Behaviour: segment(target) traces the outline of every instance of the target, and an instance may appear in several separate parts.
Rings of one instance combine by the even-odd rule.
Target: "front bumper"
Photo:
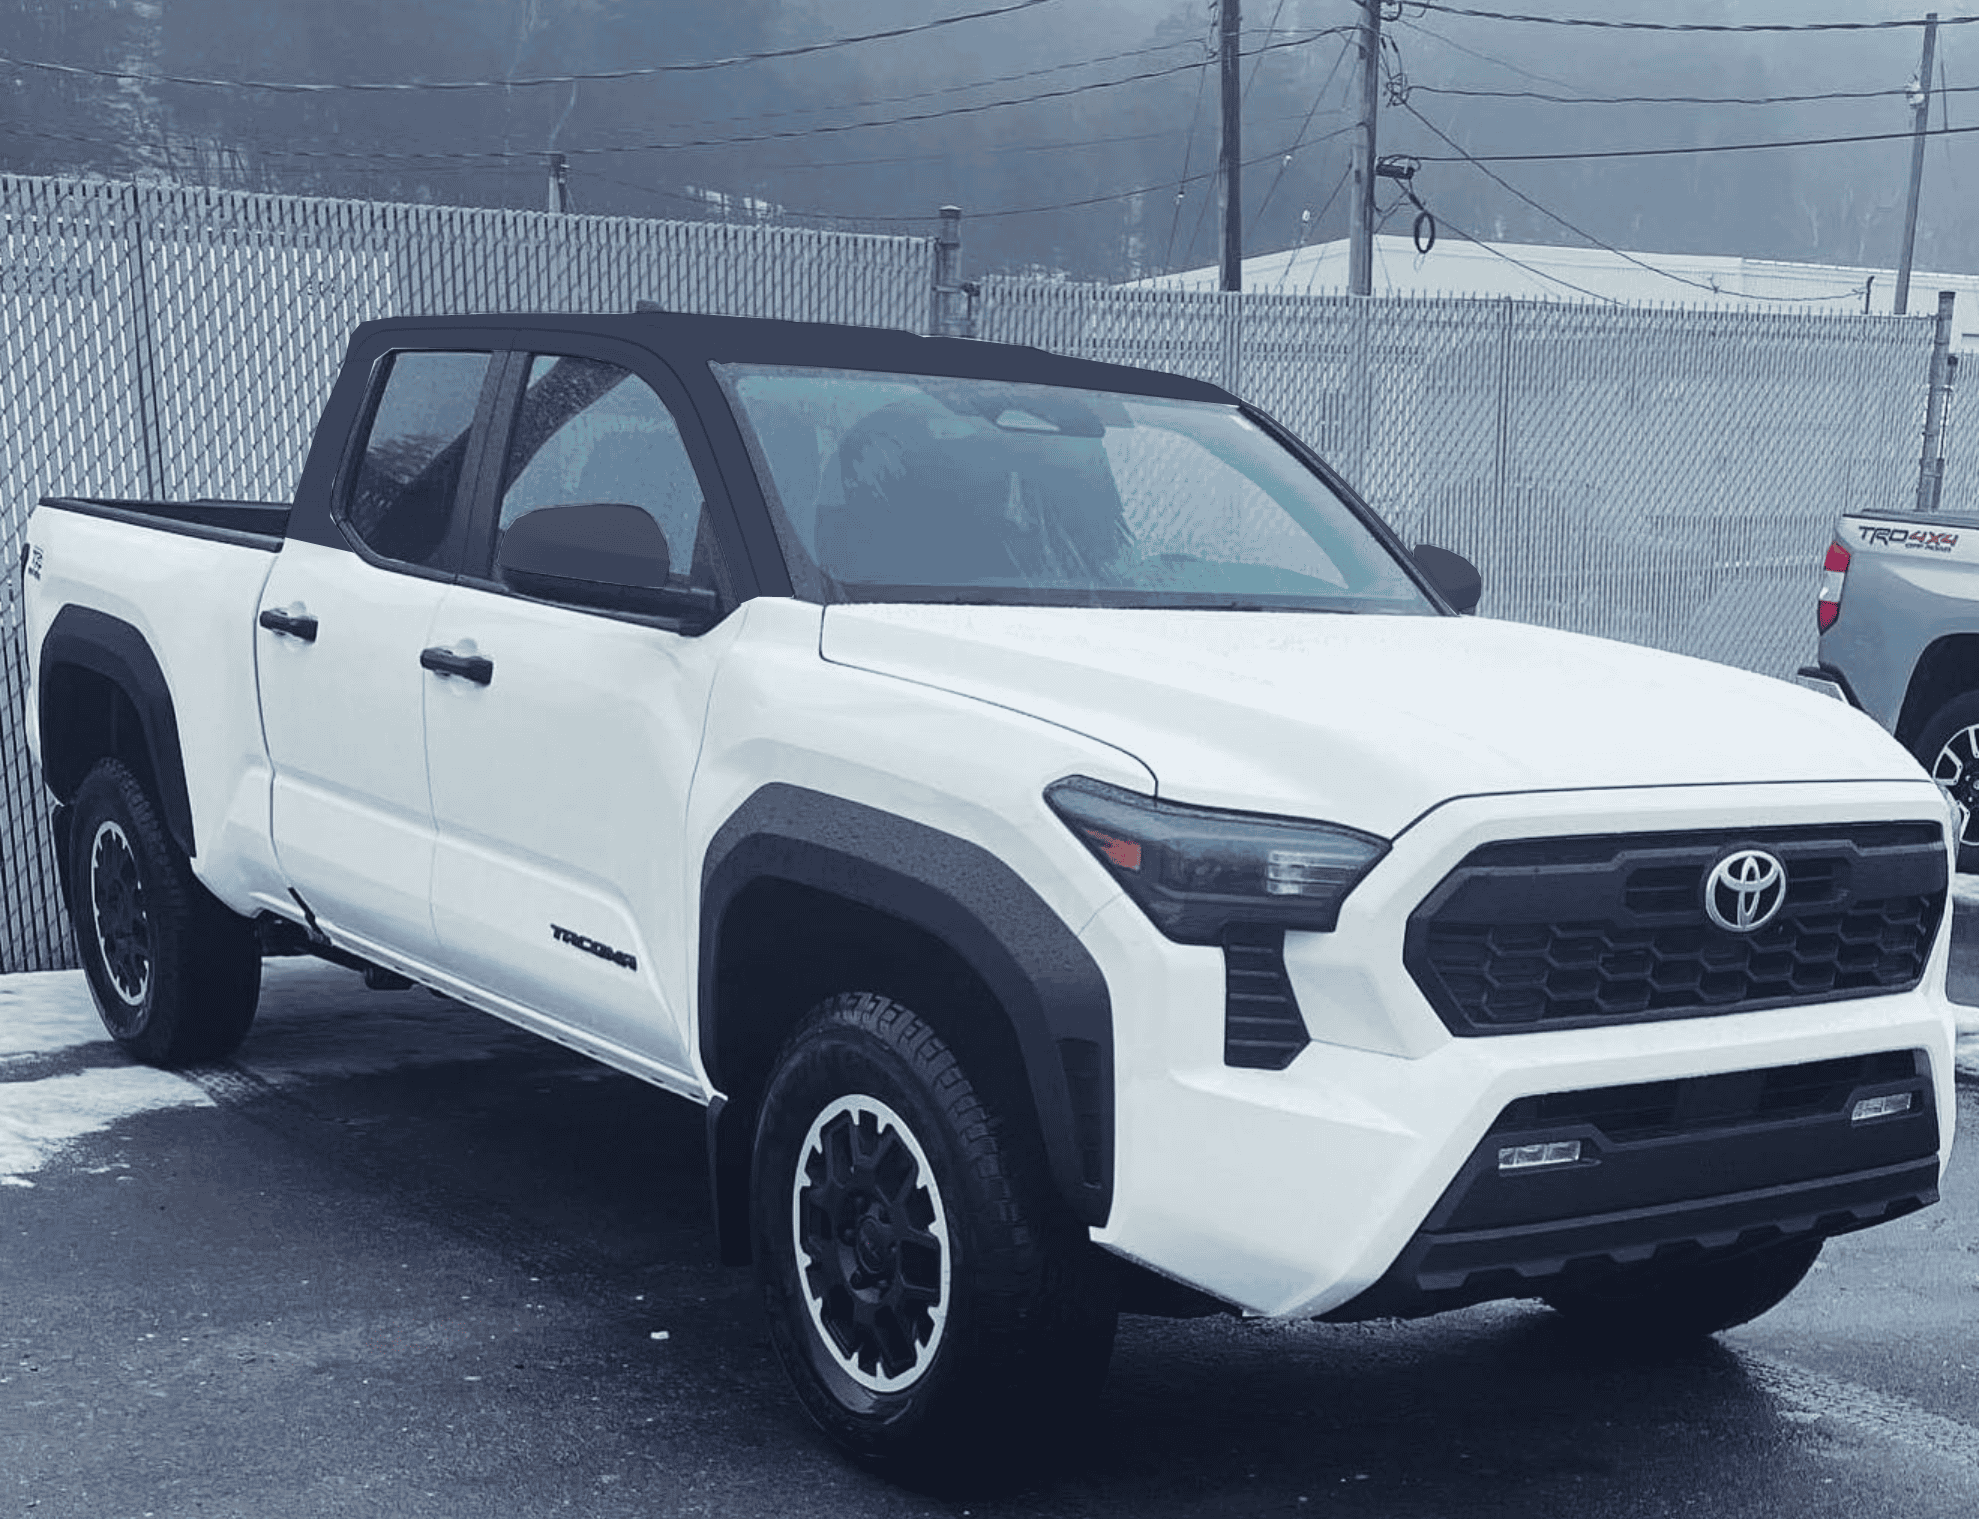
[[[1801,823],[1942,818],[1934,787],[1900,782],[1851,785],[1706,788],[1463,799],[1423,818],[1348,900],[1335,933],[1289,936],[1284,961],[1312,1042],[1282,1070],[1236,1069],[1224,1062],[1222,954],[1163,941],[1125,900],[1100,912],[1083,934],[1114,988],[1118,1105],[1114,1207],[1100,1244],[1252,1313],[1292,1316],[1420,1313],[1492,1297],[1539,1294],[1557,1271],[1648,1259],[1660,1250],[1741,1247],[1778,1234],[1843,1232],[1928,1204],[1951,1142],[1954,1014],[1942,993],[1948,937],[1940,932],[1920,986],[1910,991],[1712,1016],[1466,1038],[1452,1036],[1402,966],[1407,916],[1458,860],[1486,840],[1621,830]],[[1673,1084],[1691,1094],[1685,1120],[1660,1132],[1619,1130],[1560,1106],[1560,1096]],[[1832,1062],[1833,1086],[1821,1111],[1759,1106],[1741,1115],[1730,1094],[1791,1078],[1765,1076]],[[1559,1172],[1497,1175],[1497,1149],[1563,1137],[1581,1138],[1588,1161]],[[1893,1081],[1915,1095],[1908,1116],[1850,1123],[1857,1099],[1891,1090]]]

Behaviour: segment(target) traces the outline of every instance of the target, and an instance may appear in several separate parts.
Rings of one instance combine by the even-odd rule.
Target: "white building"
[[[1376,294],[1536,299],[1640,305],[1659,304],[1891,314],[1896,282],[1894,270],[1785,262],[1716,255],[1613,252],[1595,248],[1437,240],[1427,254],[1419,254],[1410,236],[1375,237],[1372,286]],[[1243,261],[1242,286],[1247,291],[1340,294],[1347,288],[1348,242],[1340,241],[1258,255]],[[1908,307],[1911,316],[1935,312],[1938,291],[1955,291],[1953,344],[1961,349],[1979,349],[1979,275],[1913,272]],[[1138,282],[1152,287],[1217,289],[1221,268],[1212,266]]]

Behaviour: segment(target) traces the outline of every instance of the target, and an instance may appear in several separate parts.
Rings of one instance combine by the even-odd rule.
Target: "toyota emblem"
[[[1722,929],[1743,934],[1752,933],[1771,921],[1780,911],[1786,895],[1786,871],[1780,859],[1765,850],[1746,849],[1727,856],[1714,866],[1705,881],[1704,904],[1710,920]]]

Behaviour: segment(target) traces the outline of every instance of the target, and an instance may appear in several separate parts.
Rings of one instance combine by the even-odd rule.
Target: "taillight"
[[[1839,618],[1845,578],[1851,559],[1849,551],[1840,542],[1832,542],[1826,553],[1817,604],[1817,624],[1820,632],[1827,632]]]

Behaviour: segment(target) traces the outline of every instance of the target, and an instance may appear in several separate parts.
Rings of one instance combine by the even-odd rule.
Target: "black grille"
[[[1226,932],[1224,944],[1226,987],[1225,1063],[1230,1066],[1278,1070],[1285,1068],[1310,1041],[1282,957],[1283,930],[1232,928]]]
[[[1595,836],[1492,844],[1473,852],[1432,892],[1410,920],[1404,955],[1412,976],[1453,1033],[1472,1035],[1700,1015],[1911,989],[1918,983],[1944,908],[1948,878],[1942,833],[1935,824],[1877,824],[1853,827]],[[1767,848],[1786,865],[1787,889],[1779,916],[1755,933],[1738,934],[1714,926],[1704,911],[1703,880],[1717,861],[1744,846]]]

